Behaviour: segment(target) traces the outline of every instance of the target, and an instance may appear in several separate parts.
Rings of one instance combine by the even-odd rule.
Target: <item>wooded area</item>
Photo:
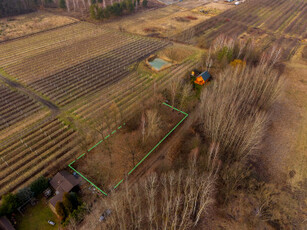
[[[12,16],[20,14],[28,13],[34,11],[36,11],[35,10],[39,3],[39,0],[0,0],[0,18],[3,17]]]

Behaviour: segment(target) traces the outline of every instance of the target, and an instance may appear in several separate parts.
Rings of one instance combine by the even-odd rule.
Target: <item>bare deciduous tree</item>
[[[78,120],[74,120],[74,125],[75,127],[78,132],[80,138],[78,142],[77,142],[79,147],[82,152],[87,152],[87,149],[88,151],[90,145],[94,142],[94,135],[91,128],[87,125],[85,121]]]
[[[163,175],[159,178],[156,174],[152,174],[139,184],[131,187],[126,184],[125,189],[114,195],[111,200],[106,200],[105,207],[112,209],[113,211],[106,223],[108,229],[181,229],[183,230],[190,229],[197,225],[202,215],[208,212],[214,201],[213,197],[215,178],[199,172],[196,169],[195,161],[192,162],[188,170],[181,170],[178,172],[171,172]]]
[[[75,0],[72,0],[73,4],[74,12],[76,11],[76,4]]]
[[[70,12],[70,9],[69,0],[65,0],[66,4],[67,11]]]
[[[160,134],[161,130],[159,126],[160,126],[160,118],[157,110],[148,110],[146,111],[147,123],[147,138],[152,137],[156,137]]]
[[[180,84],[179,79],[175,79],[171,81],[170,84],[171,101],[172,106],[174,107],[176,96],[177,95]]]
[[[223,154],[222,158],[226,161],[234,161],[242,159],[253,153],[256,148],[260,144],[267,119],[267,111],[276,100],[280,92],[282,85],[282,78],[275,72],[270,64],[262,63],[259,66],[240,69],[228,68],[217,77],[213,86],[205,89],[201,96],[200,111],[200,117],[203,128],[204,134],[214,142],[220,144],[220,149]]]

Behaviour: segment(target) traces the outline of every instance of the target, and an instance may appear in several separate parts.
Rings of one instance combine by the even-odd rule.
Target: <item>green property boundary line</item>
[[[165,105],[185,115],[172,129],[172,130],[167,133],[152,149],[148,152],[128,174],[129,175],[149,156],[171,133],[188,117],[188,114],[164,102],[163,105]],[[79,175],[93,186],[99,191],[106,196],[109,195],[101,189],[74,168],[71,165],[75,163],[78,160],[83,157],[86,153],[83,153],[75,160],[71,162],[68,166]],[[126,124],[124,122],[123,125],[119,126],[117,129],[113,130],[111,134],[107,135],[104,139],[101,140],[88,150],[87,152],[89,152],[105,140],[109,138],[112,134],[113,135],[120,129]],[[125,178],[124,178],[121,180],[115,185],[113,189],[115,189],[123,182]]]

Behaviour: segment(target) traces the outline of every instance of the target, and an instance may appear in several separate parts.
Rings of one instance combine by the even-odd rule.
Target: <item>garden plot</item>
[[[307,3],[305,0],[293,1],[279,0],[268,1],[270,0],[262,0],[258,1],[254,0],[250,0],[243,3],[203,22],[174,36],[172,39],[196,44],[208,48],[213,41],[221,34],[231,37],[245,37],[245,39],[254,38],[262,43],[262,39],[258,35],[254,37],[255,34],[252,31],[258,30],[267,35],[268,38],[272,38],[269,44],[264,44],[264,48],[270,47],[276,45],[281,45],[283,50],[282,55],[283,59],[288,59],[294,52],[298,46],[302,38],[304,39],[307,35],[306,13]]]
[[[209,14],[200,13],[197,7],[201,5],[205,5],[206,7],[207,2],[201,1],[187,1],[187,5],[182,6],[183,2],[176,4],[169,5],[169,6],[157,9],[147,12],[140,13],[119,19],[113,22],[108,23],[107,26],[117,29],[125,30],[129,32],[138,34],[143,35],[155,37],[171,37],[178,33],[194,26],[212,17],[213,16]],[[222,12],[224,10],[220,10],[216,13]],[[213,6],[210,5],[209,8]]]
[[[165,103],[161,104],[153,104],[149,107],[142,108],[140,112],[136,113],[127,123],[124,123],[106,135],[102,134],[101,139],[98,143],[83,153],[74,161],[68,165],[102,193],[106,195],[112,190],[117,188],[157,147],[187,118],[187,114]]]
[[[63,124],[58,119],[54,119],[47,121],[29,132],[25,132],[18,140],[13,140],[0,146],[0,196],[8,192],[16,191],[28,185],[40,176],[47,175],[55,169],[58,170],[65,167],[65,163],[74,156],[77,150],[76,140],[77,141],[76,132]]]
[[[0,66],[12,77],[26,84],[35,91],[43,94],[59,105],[63,106],[82,96],[94,93],[128,75],[130,65],[143,59],[168,45],[170,43],[154,39],[140,37],[90,25],[79,23],[79,24],[59,29],[62,31],[52,31],[25,39],[21,41],[13,41],[7,44],[0,45],[0,50],[8,52],[8,56],[0,58]],[[60,40],[57,42],[49,40],[54,36]],[[66,30],[69,34],[64,34]],[[47,37],[51,34],[51,38]]]

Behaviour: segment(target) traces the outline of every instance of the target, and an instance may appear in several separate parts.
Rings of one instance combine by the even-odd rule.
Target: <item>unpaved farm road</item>
[[[21,84],[17,82],[11,80],[5,77],[0,74],[0,79],[11,87],[15,89],[21,93],[27,95],[36,101],[42,104],[51,110],[51,114],[42,120],[40,121],[30,128],[26,130],[28,132],[38,127],[52,119],[56,118],[59,114],[60,112],[60,108],[56,105],[50,101],[49,101],[34,93],[30,90],[25,87]],[[22,136],[23,132],[19,132],[15,134],[14,134],[10,137],[4,140],[0,140],[0,146],[5,145],[11,141]]]
[[[1,75],[0,74],[0,79],[1,79],[10,86],[20,92],[27,95],[45,106],[51,110],[52,114],[58,114],[60,110],[59,107],[52,103],[52,102],[45,99],[39,96],[28,89],[21,84],[17,82],[11,80]]]

